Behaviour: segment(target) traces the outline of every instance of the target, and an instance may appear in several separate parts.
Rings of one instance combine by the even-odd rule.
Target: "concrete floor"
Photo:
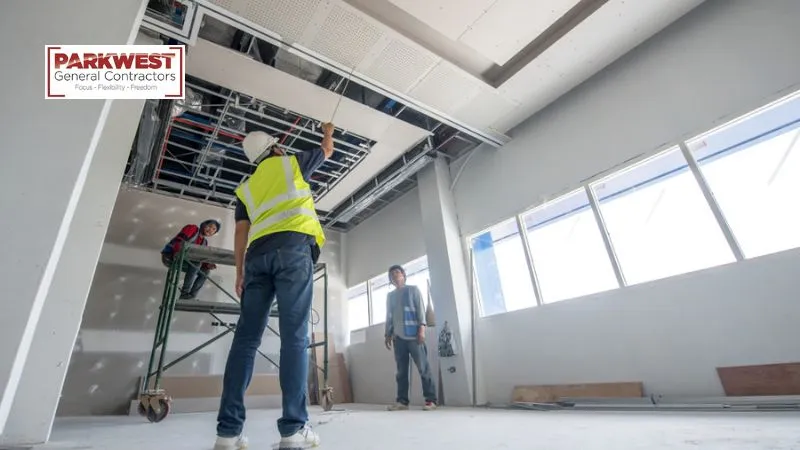
[[[315,409],[312,420],[322,439],[321,449],[362,450],[457,449],[522,449],[571,450],[668,449],[771,450],[800,449],[800,435],[797,431],[799,413],[665,413],[551,412],[456,409],[444,409],[434,412],[413,411],[389,413],[370,406],[348,405],[347,411],[325,413]],[[79,418],[57,420],[51,443],[36,450],[139,450],[145,448],[179,450],[211,450],[214,438],[215,413],[172,415],[160,424],[148,424],[139,417]],[[274,423],[280,412],[275,410],[248,411],[247,434],[250,438],[252,450],[271,449],[278,438]]]

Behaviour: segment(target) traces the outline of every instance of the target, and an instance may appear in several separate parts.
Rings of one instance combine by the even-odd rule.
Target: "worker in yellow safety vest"
[[[242,433],[245,419],[244,395],[252,376],[255,354],[260,344],[274,298],[277,298],[281,344],[279,373],[283,411],[277,427],[282,437],[278,448],[309,448],[319,445],[319,437],[308,425],[307,399],[308,359],[308,324],[312,301],[314,265],[325,242],[325,236],[317,216],[309,184],[312,173],[334,152],[333,139],[334,125],[327,123],[322,125],[323,137],[321,147],[287,156],[276,144],[278,139],[261,131],[250,132],[242,143],[246,157],[258,166],[251,177],[236,189],[237,205],[235,215],[236,290],[241,300],[241,314],[236,327],[224,375],[223,390],[218,418],[216,450],[238,450],[246,447],[247,443]]]

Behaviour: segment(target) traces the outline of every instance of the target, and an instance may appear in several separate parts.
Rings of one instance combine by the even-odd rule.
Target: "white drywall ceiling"
[[[413,0],[387,0],[410,14],[429,26],[436,29],[441,33],[453,40],[458,40],[470,27],[474,23],[490,9],[498,0],[473,0],[469,1],[459,0],[429,0],[425,1]]]
[[[397,92],[407,95],[441,113],[491,134],[503,133],[576,86],[702,2],[704,0],[650,0],[646,1],[612,0],[498,89],[489,87],[486,83],[341,0],[203,0],[220,6],[264,29],[278,34],[287,42],[308,48],[346,67],[355,67],[357,73]],[[418,1],[410,0],[370,0],[376,2],[386,2],[408,13],[415,20],[449,38],[468,45],[493,60],[503,62],[531,40],[574,4],[577,0],[477,0],[468,2],[449,0]]]
[[[197,44],[187,54],[187,74],[248,95],[320,121],[330,120],[340,96],[336,93],[263,64],[235,51],[204,40],[198,40]],[[347,176],[317,202],[318,209],[331,210],[398,157],[429,135],[429,132],[347,98],[342,98],[334,119],[336,126],[376,141],[369,155]]]
[[[578,3],[578,0],[497,0],[489,9],[466,30],[459,40],[473,48],[499,65],[504,64]]]

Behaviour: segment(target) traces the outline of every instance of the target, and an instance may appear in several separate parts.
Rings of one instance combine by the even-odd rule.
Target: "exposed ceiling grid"
[[[311,49],[352,69],[358,66],[370,51],[373,46],[377,44],[383,33],[379,28],[368,21],[353,9],[345,5],[335,4],[310,45]]]
[[[414,97],[424,99],[427,104],[438,110],[452,113],[458,110],[479,94],[482,82],[472,77],[443,59],[415,86],[408,93]]]
[[[285,40],[289,42],[298,42],[302,36],[310,21],[313,13],[320,4],[322,0],[262,0],[258,1],[248,1],[244,12],[246,17],[255,23],[280,35]]]
[[[452,40],[456,40],[480,17],[498,0],[473,0],[469,1],[459,0],[388,0],[396,6],[404,10],[424,23],[438,31]]]
[[[410,88],[429,72],[442,59],[424,49],[405,43],[398,39],[393,39],[379,53],[364,71],[364,75],[376,80],[380,80],[385,85],[404,93],[408,92]]]
[[[498,0],[492,7],[472,24],[459,40],[473,48],[499,65],[503,65],[578,3],[578,0]]]

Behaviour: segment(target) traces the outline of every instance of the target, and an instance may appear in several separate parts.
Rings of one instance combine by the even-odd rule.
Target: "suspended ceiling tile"
[[[473,0],[469,1],[459,0],[387,0],[422,22],[435,29],[452,40],[456,40],[497,0]]]
[[[409,93],[414,98],[446,114],[451,114],[472,101],[479,93],[484,84],[480,81],[465,73],[448,62],[443,60],[432,69]]]
[[[503,65],[512,57],[525,47],[574,6],[578,3],[578,0],[498,0],[492,7],[473,24],[459,39],[463,43],[468,45],[499,65]]]
[[[383,84],[399,91],[405,93],[434,67],[441,59],[432,53],[411,43],[406,43],[399,39],[392,39],[374,59],[364,71],[363,74],[375,80],[379,80]]]
[[[488,88],[480,89],[480,93],[468,104],[462,106],[454,115],[459,119],[482,129],[489,129],[496,123],[499,117],[504,117],[519,106],[518,102],[505,98],[496,89]],[[493,130],[501,132],[506,130]]]
[[[217,5],[233,13],[241,16],[248,2],[249,4],[249,0],[208,0],[213,4]]]
[[[353,8],[343,4],[333,4],[331,9],[315,36],[310,46],[311,49],[351,69],[357,67],[369,53],[373,46],[378,43],[383,34],[380,26],[365,17]]]
[[[243,9],[243,17],[269,30],[279,34],[286,41],[291,43],[299,41],[310,21],[314,12],[321,4],[323,0],[240,0],[246,3]]]

